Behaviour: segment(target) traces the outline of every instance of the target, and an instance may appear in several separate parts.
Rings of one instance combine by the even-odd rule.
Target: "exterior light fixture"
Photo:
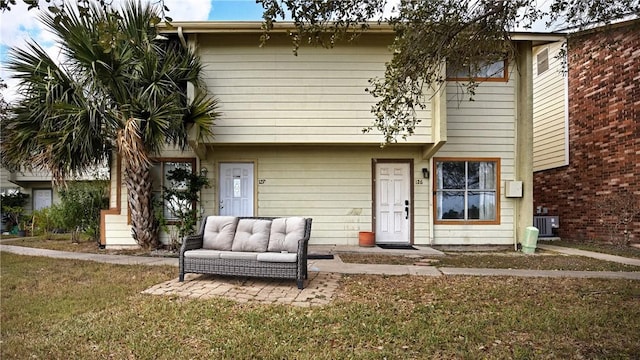
[[[427,168],[422,168],[422,170],[423,178],[428,179],[429,179],[429,169]]]

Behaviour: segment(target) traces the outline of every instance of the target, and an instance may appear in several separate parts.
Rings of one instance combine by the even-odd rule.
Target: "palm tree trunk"
[[[152,183],[150,171],[148,167],[140,167],[138,168],[129,168],[126,173],[125,177],[125,181],[128,192],[128,201],[131,220],[133,237],[139,245],[145,248],[156,248],[158,245],[158,227],[153,216],[152,199]]]
[[[128,192],[128,201],[133,238],[140,246],[147,249],[158,245],[158,233],[159,227],[155,219],[152,206],[152,183],[149,157],[141,137],[136,119],[132,117],[126,120],[125,125],[117,134],[117,145],[119,154],[122,158],[125,174],[125,182]]]

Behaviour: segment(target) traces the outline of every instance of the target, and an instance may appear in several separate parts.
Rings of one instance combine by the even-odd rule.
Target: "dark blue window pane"
[[[464,219],[464,192],[455,192],[449,191],[439,193],[438,201],[439,203],[439,213],[438,219]]]
[[[438,181],[439,189],[465,189],[465,162],[444,162],[438,164],[441,165],[438,170],[440,170]]]
[[[468,192],[468,206],[467,210],[468,214],[468,219],[485,220],[495,220],[496,215],[495,211],[496,205],[495,193],[491,192]]]

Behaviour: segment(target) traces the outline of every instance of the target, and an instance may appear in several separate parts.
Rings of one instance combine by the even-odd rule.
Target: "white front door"
[[[254,216],[254,167],[253,163],[220,163],[219,210],[219,215],[228,216]]]
[[[410,163],[393,162],[385,163],[378,162],[375,166],[375,171],[376,177],[375,181],[376,231],[376,243],[388,243],[409,244],[411,240],[410,233],[412,217],[411,210],[411,184]]]
[[[33,196],[33,209],[38,210],[52,206],[52,189],[34,189],[32,194]]]

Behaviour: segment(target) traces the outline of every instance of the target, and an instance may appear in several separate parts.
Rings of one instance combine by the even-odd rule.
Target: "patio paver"
[[[297,289],[293,280],[236,277],[193,274],[186,274],[184,282],[179,282],[177,278],[153,286],[142,292],[146,294],[166,296],[175,296],[202,299],[220,297],[243,303],[281,304],[305,307],[326,305],[331,302],[338,288],[338,283],[341,275],[336,273],[328,273],[310,272],[308,282],[303,290]]]

